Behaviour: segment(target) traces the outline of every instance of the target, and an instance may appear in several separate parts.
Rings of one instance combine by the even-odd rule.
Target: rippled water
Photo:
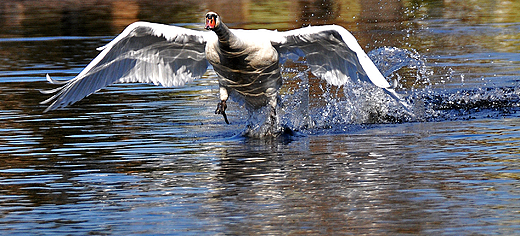
[[[52,13],[58,7],[46,5],[47,13],[36,18],[37,7],[13,1],[0,4],[4,16],[0,22],[0,159],[0,226],[3,234],[279,234],[432,234],[464,235],[469,234],[520,234],[520,85],[520,6],[514,1],[483,1],[368,1],[365,5],[354,1],[323,3],[278,1],[280,8],[268,1],[248,4],[249,14],[233,16],[245,3],[230,10],[217,5],[204,6],[228,15],[230,25],[248,28],[292,28],[308,24],[337,23],[349,28],[391,80],[398,80],[399,91],[413,104],[416,117],[410,117],[381,91],[362,84],[351,84],[343,88],[330,87],[308,74],[305,64],[286,65],[282,100],[283,104],[282,123],[298,131],[295,136],[272,139],[252,139],[241,136],[247,122],[245,109],[232,101],[228,107],[230,126],[213,113],[217,103],[218,86],[215,73],[210,70],[203,78],[180,88],[164,88],[143,84],[128,84],[111,86],[65,109],[47,113],[39,102],[47,98],[38,90],[53,88],[44,79],[47,72],[57,79],[72,79],[97,53],[95,49],[111,40],[126,23],[134,18],[196,27],[205,10],[192,7],[194,1],[181,2],[171,7],[151,2],[138,2],[136,15],[131,15],[134,0],[122,5],[87,5],[78,9],[60,10],[61,18]],[[128,15],[116,14],[110,7],[120,9]],[[78,23],[81,27],[70,27],[69,21]],[[18,17],[17,10],[26,12],[23,18]],[[153,12],[170,11],[155,16]]]

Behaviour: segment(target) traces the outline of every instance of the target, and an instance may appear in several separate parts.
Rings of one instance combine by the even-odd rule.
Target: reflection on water
[[[376,234],[494,234],[519,235],[519,136],[520,13],[517,1],[392,1],[213,1],[86,1],[81,5],[60,1],[7,1],[0,2],[0,197],[0,228],[7,234],[243,234]],[[201,79],[181,88],[162,88],[144,84],[116,85],[103,90],[66,109],[43,114],[44,107],[38,103],[46,98],[38,90],[51,88],[43,76],[48,72],[58,79],[72,79],[97,53],[96,48],[106,43],[129,23],[138,20],[179,24],[200,29],[202,16],[208,8],[219,12],[235,27],[288,29],[311,24],[336,23],[349,28],[365,48],[389,70],[389,78],[398,80],[399,91],[407,96],[420,116],[413,123],[402,118],[391,103],[373,104],[386,95],[365,86],[328,87],[307,73],[305,64],[286,65],[286,83],[283,88],[284,122],[295,127],[305,126],[305,115],[314,123],[291,138],[259,140],[240,137],[247,115],[236,103],[229,103],[230,126],[213,113],[218,91],[215,74],[211,71]],[[393,56],[387,53],[396,48],[415,60],[416,64],[394,71],[384,58]],[[408,58],[400,55],[390,61]]]
[[[448,231],[455,234],[466,232],[476,229],[507,234],[517,231],[517,199],[518,163],[512,154],[517,153],[518,137],[517,118],[507,120],[511,125],[504,127],[501,121],[488,120],[399,125],[380,125],[347,133],[324,134],[302,137],[288,144],[276,143],[267,144],[262,141],[237,139],[183,144],[165,136],[138,131],[133,140],[111,141],[110,134],[121,132],[121,128],[104,135],[70,135],[69,141],[51,151],[37,150],[31,155],[12,153],[8,167],[2,171],[2,211],[4,228],[16,232],[31,232],[36,229],[51,233],[66,232],[73,229],[92,233],[99,232],[119,234],[132,232],[155,233],[190,231],[208,233],[224,232],[235,235],[253,228],[258,234],[279,233],[301,233],[327,234],[335,232],[384,234],[389,233],[436,233]]]
[[[261,28],[282,29],[293,28],[305,25],[340,22],[344,23],[355,22],[359,19],[363,22],[398,22],[404,19],[402,8],[403,4],[398,1],[387,0],[382,2],[371,0],[363,4],[353,0],[333,1],[320,1],[296,0],[278,1],[237,1],[225,0],[208,2],[197,0],[172,1],[128,0],[118,0],[84,1],[80,4],[68,1],[26,1],[6,0],[0,6],[0,10],[3,14],[0,18],[0,33],[5,36],[27,36],[60,35],[64,36],[75,35],[102,35],[119,33],[123,28],[134,21],[141,20],[163,23],[193,23],[202,22],[204,11],[211,10],[218,12],[229,25],[238,25],[248,28]]]

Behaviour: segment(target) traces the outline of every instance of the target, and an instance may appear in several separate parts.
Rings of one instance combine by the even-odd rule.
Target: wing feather
[[[359,80],[369,82],[383,89],[409,111],[410,107],[407,103],[400,98],[361,47],[353,35],[341,26],[333,25],[327,25],[325,26],[313,26],[282,32],[274,32],[271,36],[271,43],[279,51],[281,60],[286,59],[294,59],[298,57],[305,57],[312,73],[318,77],[324,79],[330,84],[338,86],[344,85],[349,79],[355,81]]]
[[[201,77],[207,69],[208,63],[205,57],[205,45],[208,40],[213,40],[214,35],[209,32],[198,31],[180,27],[144,22],[137,22],[128,26],[124,31],[108,44],[99,48],[100,54],[90,63],[74,78],[65,82],[53,80],[47,74],[47,80],[53,84],[63,84],[61,87],[47,91],[41,91],[46,94],[55,93],[52,97],[42,102],[42,104],[51,103],[45,111],[61,108],[73,103],[115,82],[134,82],[151,83],[168,87],[180,86],[188,82]]]

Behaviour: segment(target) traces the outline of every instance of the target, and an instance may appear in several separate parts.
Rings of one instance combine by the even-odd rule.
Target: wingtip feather
[[[407,113],[413,117],[415,117],[412,106],[409,104],[397,94],[393,88],[387,87],[389,88],[384,88],[384,91],[397,101],[406,111]]]
[[[49,83],[57,85],[62,85],[68,82],[69,81],[59,81],[51,78],[49,74],[46,74],[46,79]]]

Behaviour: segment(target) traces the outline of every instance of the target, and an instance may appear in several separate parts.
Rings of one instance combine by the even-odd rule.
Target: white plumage
[[[272,106],[274,115],[277,96],[282,81],[280,66],[287,58],[305,57],[312,73],[333,85],[341,86],[350,79],[369,82],[383,89],[407,109],[409,105],[402,101],[360,46],[352,34],[342,27],[334,25],[308,27],[282,32],[267,30],[248,30],[228,29],[216,13],[211,12],[206,15],[206,28],[213,31],[200,31],[174,26],[143,22],[137,22],[130,25],[119,35],[105,46],[98,48],[101,52],[81,73],[71,80],[64,82],[52,80],[47,74],[47,79],[54,84],[63,84],[63,86],[43,93],[56,93],[41,104],[50,104],[45,111],[59,109],[75,102],[113,83],[120,82],[134,82],[151,83],[168,87],[181,86],[190,81],[200,78],[211,64],[219,76],[220,94],[221,101],[216,112],[225,116],[226,102],[229,94],[244,100],[248,110],[253,110],[266,105]]]

